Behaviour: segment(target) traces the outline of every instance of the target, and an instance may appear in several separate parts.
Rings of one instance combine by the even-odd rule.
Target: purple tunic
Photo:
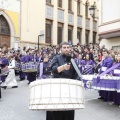
[[[83,71],[83,67],[85,64],[84,60],[82,59],[80,59],[76,58],[75,61],[78,66],[79,69],[82,74]]]
[[[111,67],[112,67],[113,63],[113,61],[109,56],[103,60],[100,67],[101,67],[100,70],[100,74]],[[99,93],[99,94],[105,101],[109,101],[108,97],[109,95],[109,91],[100,90]],[[105,69],[103,69],[104,66]]]
[[[21,80],[25,79],[26,73],[25,73],[21,71],[20,72],[20,78]],[[25,55],[21,56],[20,61],[20,62],[25,63],[25,60],[26,56]]]
[[[102,62],[100,66],[100,75],[103,71],[104,72],[102,68],[105,67],[106,67],[106,70],[111,67],[112,67],[113,63],[113,61],[110,57],[106,57],[108,58],[105,58]]]
[[[93,69],[91,69],[94,65],[94,64],[93,60],[86,60],[84,61],[85,63],[84,69],[83,73],[86,74],[93,74],[93,72],[94,74]]]
[[[108,94],[108,100],[115,103],[115,104],[120,105],[120,93],[119,93],[116,91],[109,91]],[[116,74],[115,70],[120,70],[120,64],[118,67],[113,70],[112,71],[113,76],[119,76],[120,78],[120,73],[119,72],[117,73]],[[118,85],[120,81],[120,80],[118,80]],[[120,88],[119,87],[119,89],[120,89]]]
[[[1,64],[1,68],[3,68],[8,65],[8,61],[5,57],[1,57],[3,58],[0,58]],[[1,77],[2,82],[6,81],[5,80],[5,76],[4,75],[2,76]]]

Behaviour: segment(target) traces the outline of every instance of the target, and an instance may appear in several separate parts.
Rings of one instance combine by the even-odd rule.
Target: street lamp
[[[44,36],[44,34],[40,34],[39,36],[38,34],[38,52],[39,50],[39,38],[43,36]]]
[[[94,20],[94,18],[97,18],[99,17],[95,17],[95,8],[96,7],[92,6],[89,8],[90,14]]]

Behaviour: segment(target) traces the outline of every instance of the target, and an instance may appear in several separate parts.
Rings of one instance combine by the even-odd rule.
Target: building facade
[[[0,0],[0,46],[1,48],[5,48],[5,49],[10,47],[13,48],[11,47],[16,47],[16,49],[19,45],[20,37],[20,1],[16,0]]]
[[[120,0],[100,0],[100,13],[99,11],[100,15],[99,14],[100,18],[99,21],[100,21],[99,25],[100,24],[99,28],[100,44],[101,46],[104,45],[107,47],[105,48],[112,49],[110,48],[116,49],[120,49],[120,11],[119,13],[120,9]]]
[[[98,7],[98,0],[35,0],[35,2],[32,1],[34,0],[22,0],[21,3],[21,39],[20,44],[21,42],[21,47],[26,46],[26,47],[31,46],[36,47],[39,39],[40,44],[44,44],[49,45],[49,44],[56,45],[60,43],[62,42],[60,41],[71,41],[74,45],[78,43],[78,41],[82,44],[87,44],[91,42],[94,43],[98,42],[98,19],[93,19],[90,15],[89,10],[90,6],[95,6],[95,14],[97,17],[99,12]]]
[[[62,42],[63,41],[71,41],[74,45],[78,43],[78,41],[82,44],[87,44],[91,42],[94,43],[98,42],[98,19],[93,19],[90,15],[89,10],[90,6],[94,6],[95,8],[95,14],[97,17],[99,12],[98,7],[98,0],[35,0],[35,2],[32,1],[34,0],[0,0],[0,47],[6,47],[4,48],[13,47],[18,48],[18,46],[22,47],[26,46],[27,47],[31,46],[34,47],[38,46],[38,39],[40,44],[45,45],[56,45]]]

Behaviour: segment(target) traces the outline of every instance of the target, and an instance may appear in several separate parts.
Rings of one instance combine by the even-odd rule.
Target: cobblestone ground
[[[29,88],[27,84],[28,83],[27,81],[23,81],[23,82],[18,81],[19,88],[8,88],[5,90],[2,89],[2,98],[0,101],[0,120],[45,120],[45,114],[47,114],[43,111],[32,111],[28,109],[29,92]],[[93,90],[89,90],[85,91],[85,109],[77,110],[75,112],[75,120],[120,120],[120,108],[116,105],[110,105],[106,102],[102,102],[102,100],[98,100],[98,92]]]

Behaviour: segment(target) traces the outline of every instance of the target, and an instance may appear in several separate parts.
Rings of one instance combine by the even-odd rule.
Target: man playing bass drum
[[[62,42],[60,45],[61,55],[58,55],[54,57],[51,63],[51,67],[54,79],[55,78],[61,78],[72,79],[76,79],[77,75],[77,74],[72,64],[68,64],[67,62],[68,60],[68,56],[70,51],[70,47],[68,43],[66,42]],[[68,111],[47,111],[46,120],[74,120],[74,110],[70,110]]]

